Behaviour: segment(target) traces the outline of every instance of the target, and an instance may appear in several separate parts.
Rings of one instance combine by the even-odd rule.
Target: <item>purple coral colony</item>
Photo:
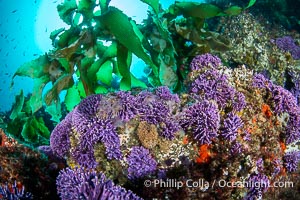
[[[111,17],[123,18],[116,8],[110,8],[113,15],[105,14],[98,18],[112,34],[112,38],[117,40],[114,48],[110,47],[103,54],[114,66],[113,73],[120,73],[125,78],[115,84],[124,84],[124,79],[130,79],[132,84],[142,80],[133,80],[131,72],[121,69],[115,70],[116,64],[124,67],[122,61],[130,59],[118,55],[127,48],[126,55],[131,51],[144,60],[147,65],[160,64],[157,73],[153,67],[150,74],[158,73],[158,79],[147,79],[145,86],[126,89],[110,88],[102,92],[87,92],[94,83],[81,81],[81,85],[70,79],[75,89],[82,87],[87,94],[84,99],[81,95],[79,100],[53,127],[47,141],[28,154],[38,154],[46,160],[42,169],[34,168],[34,172],[40,175],[45,182],[52,176],[56,186],[56,195],[50,198],[66,200],[147,199],[239,199],[250,200],[270,198],[286,199],[280,196],[300,188],[299,174],[300,152],[299,148],[300,134],[300,72],[299,67],[300,53],[299,38],[290,36],[269,36],[258,45],[266,44],[266,48],[272,46],[276,60],[270,54],[268,64],[252,61],[256,59],[264,60],[267,54],[260,47],[248,53],[255,45],[244,45],[242,36],[228,33],[225,28],[222,34],[240,39],[235,41],[238,48],[231,50],[227,49],[228,44],[208,31],[204,34],[194,28],[200,25],[194,21],[186,21],[192,12],[182,4],[177,2],[178,15],[184,15],[185,20],[171,20],[168,25],[169,31],[173,31],[184,40],[186,59],[179,48],[180,42],[170,42],[170,37],[162,36],[164,25],[155,14],[147,23],[158,25],[161,30],[152,29],[146,26],[140,30],[150,35],[148,41],[154,52],[149,51],[155,62],[145,61],[148,54],[143,54],[134,48],[130,49],[120,35],[117,28],[103,22]],[[36,199],[29,188],[16,181],[19,174],[10,182],[4,182],[0,179],[0,199],[11,200],[26,199]],[[78,61],[84,56],[75,58],[79,51],[72,48],[84,48],[93,35],[86,32],[78,34],[79,39],[52,55],[61,62],[78,62],[84,65],[89,65]],[[5,148],[9,152],[13,146],[18,144],[11,145],[4,133],[0,132],[0,148]],[[54,99],[55,92],[71,87],[54,83],[50,96]],[[88,67],[78,66],[82,79],[88,79]],[[104,60],[100,69],[95,71],[98,77],[109,70]],[[223,12],[222,16],[234,15],[236,7],[232,6]],[[238,18],[240,22],[251,21],[252,16],[247,13]],[[228,20],[227,28],[234,29],[235,16]],[[101,76],[96,84],[103,86],[109,81]],[[90,48],[83,55],[96,54],[95,49]],[[67,13],[72,9],[71,0],[63,12]],[[256,1],[250,0],[249,6],[240,8],[239,12],[253,5]],[[2,172],[6,165],[0,163],[0,177]],[[25,116],[36,124],[41,121]],[[43,126],[36,125],[36,130],[42,132]],[[251,29],[251,23],[244,23],[245,28]],[[79,73],[71,69],[71,77]],[[294,66],[284,68],[283,62]],[[194,49],[189,45],[189,41],[196,44]],[[22,134],[16,140],[25,135],[25,131],[21,130]],[[23,101],[24,108],[31,107]],[[105,35],[107,31],[97,27]],[[257,26],[257,35],[261,35],[260,30]],[[274,71],[269,69],[270,65],[274,65]],[[35,138],[39,139],[45,135],[41,134]],[[148,3],[155,11],[155,5]],[[58,77],[65,72],[61,69]],[[165,17],[176,14],[170,12]],[[32,127],[26,123],[24,127]],[[24,163],[32,161],[24,159]],[[117,61],[112,58],[117,55]],[[282,72],[279,76],[276,70]],[[42,173],[46,168],[48,173]],[[289,199],[298,195],[300,191]],[[174,81],[179,83],[172,85]]]

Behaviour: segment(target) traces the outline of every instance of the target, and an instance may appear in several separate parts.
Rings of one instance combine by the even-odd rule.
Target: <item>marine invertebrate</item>
[[[245,95],[242,93],[237,91],[234,96],[234,101],[233,99],[232,106],[233,110],[237,112],[240,111],[246,107]]]
[[[137,108],[137,115],[143,120],[151,124],[159,125],[159,129],[158,131],[161,136],[170,140],[174,138],[175,134],[180,128],[180,127],[177,121],[173,119],[172,112],[177,109],[175,105],[179,104],[179,99],[177,94],[171,94],[170,90],[166,87],[159,87],[155,89],[155,95],[148,91],[140,92],[135,99],[139,102],[139,106]]]
[[[256,74],[253,78],[252,80],[252,84],[254,88],[264,89],[266,91],[270,93],[271,97],[271,102],[275,111],[273,112],[279,115],[283,113],[288,113],[289,115],[289,119],[287,123],[286,130],[286,142],[289,144],[299,139],[300,137],[300,126],[299,128],[300,120],[300,111],[295,97],[291,92],[287,90],[282,87],[272,83],[273,82],[269,80],[264,77],[264,76],[260,74]],[[267,113],[264,112],[264,114],[271,115],[270,111]]]
[[[247,181],[248,188],[248,192],[244,199],[246,200],[257,199],[255,198],[260,199],[262,198],[262,194],[267,191],[270,185],[270,182],[267,176],[263,174],[257,173],[259,174],[252,174]]]
[[[50,145],[53,152],[58,156],[62,158],[64,158],[67,154],[71,146],[69,136],[71,132],[71,124],[70,117],[67,117],[61,121],[54,129],[51,134],[50,141]]]
[[[173,101],[177,103],[180,101],[178,94],[175,94],[171,93],[170,89],[166,86],[160,86],[155,89],[155,94],[161,99],[167,101]]]
[[[90,171],[86,171],[82,168],[77,168],[73,169],[68,168],[61,170],[57,179],[57,191],[62,200],[93,199],[93,200],[108,199],[142,199],[133,193],[115,184],[110,180],[106,179],[105,175],[101,173],[97,173],[95,170]]]
[[[129,92],[119,91],[121,92],[117,92],[116,94],[119,99],[119,105],[121,108],[118,112],[118,116],[124,121],[128,121],[134,117],[135,116],[137,112],[136,107],[138,106],[136,101],[135,97],[130,94],[130,92]]]
[[[203,69],[205,67],[216,68],[222,64],[222,63],[219,57],[216,56],[209,53],[205,53],[207,54],[203,54],[195,56],[190,64],[191,71],[192,70],[196,70]]]
[[[295,43],[294,39],[290,36],[284,36],[280,38],[276,38],[275,43],[280,49],[286,52],[290,52],[293,58],[296,60],[300,59],[300,46],[297,46]]]
[[[220,124],[220,120],[219,111],[217,107],[214,103],[208,101],[204,101],[202,102],[198,102],[186,108],[186,109],[183,113],[180,120],[180,124],[186,132],[190,132],[195,140],[196,141],[200,144],[210,144],[215,137],[217,137],[217,132],[219,128]]]
[[[298,107],[300,104],[300,75],[299,71],[295,71],[297,70],[293,71],[289,71],[289,73],[288,73],[291,77],[293,85],[293,86],[290,91],[291,91],[291,92],[295,97],[297,101]]]
[[[274,85],[271,89],[273,99],[275,106],[274,105],[275,112],[281,114],[279,113],[286,112],[291,113],[295,111],[297,108],[297,103],[296,99],[292,94],[291,92],[283,88],[284,87]]]
[[[148,149],[146,149],[143,147],[133,146],[130,152],[130,153],[127,158],[128,168],[128,178],[132,180],[140,178],[142,178],[145,176],[153,174],[156,171],[157,167],[157,163],[152,157]]]
[[[238,129],[242,127],[243,125],[243,121],[236,115],[232,112],[230,112],[225,119],[223,123],[223,127],[221,129],[221,135],[226,139],[231,140],[229,141],[234,141],[236,138],[238,133]]]
[[[237,142],[236,142],[231,146],[230,151],[231,155],[233,156],[239,154],[243,151],[241,143]]]
[[[202,100],[215,100],[218,104],[220,107],[225,108],[226,105],[228,101],[232,100],[234,97],[235,91],[233,87],[228,84],[227,80],[227,76],[219,73],[219,72],[213,69],[210,69],[199,75],[191,84],[190,88],[190,92],[194,93],[195,94]]]
[[[286,140],[287,144],[289,144],[299,140],[300,138],[300,108],[298,107],[297,109],[296,107],[293,113],[288,113],[290,114],[288,122],[286,128]]]
[[[33,195],[31,193],[27,192],[25,192],[25,190],[24,186],[21,185],[15,181],[14,184],[10,184],[6,183],[5,185],[0,185],[0,198],[6,200],[16,200],[20,199],[25,200],[29,200],[33,199]]]
[[[286,153],[283,158],[284,163],[283,163],[286,169],[290,172],[295,172],[297,170],[300,159],[300,151],[292,151],[287,153]]]
[[[156,126],[152,124],[150,124],[144,121],[143,121],[139,123],[137,130],[137,135],[140,141],[144,147],[150,149],[156,146],[158,141],[158,134]]]
[[[256,73],[252,78],[252,86],[255,88],[259,88],[261,89],[266,88],[268,89],[272,87],[273,86],[272,82],[268,79],[262,74],[258,73]]]

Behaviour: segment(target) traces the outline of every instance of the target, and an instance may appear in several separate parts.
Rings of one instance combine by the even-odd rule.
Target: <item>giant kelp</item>
[[[57,10],[61,19],[71,27],[67,29],[61,28],[52,32],[50,36],[54,49],[36,59],[21,66],[13,76],[27,76],[35,79],[33,93],[30,99],[32,114],[42,107],[42,92],[47,83],[52,82],[52,87],[44,97],[44,101],[47,106],[58,100],[59,93],[63,90],[67,90],[67,96],[65,103],[70,111],[82,98],[94,93],[105,93],[112,89],[130,90],[135,87],[145,88],[150,85],[157,86],[162,84],[174,89],[181,83],[178,75],[177,61],[181,55],[174,49],[184,44],[175,42],[174,37],[180,37],[184,40],[192,41],[197,53],[210,51],[210,49],[223,50],[230,48],[229,42],[215,33],[205,30],[205,19],[217,16],[235,15],[254,4],[256,0],[251,0],[245,8],[233,6],[224,10],[213,4],[185,2],[176,2],[166,10],[162,9],[158,1],[142,0],[150,7],[148,19],[142,24],[138,24],[120,10],[109,5],[110,1],[102,0],[98,1],[94,0],[68,0],[58,5]],[[145,62],[152,72],[148,75],[148,82],[143,82],[135,77],[130,70],[132,54],[134,54]],[[78,82],[74,82],[74,76],[78,76]],[[117,86],[113,87],[114,82],[118,82]],[[181,15],[184,21],[178,19]]]

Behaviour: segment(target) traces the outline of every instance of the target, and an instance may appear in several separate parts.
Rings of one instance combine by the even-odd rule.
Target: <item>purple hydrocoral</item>
[[[238,133],[238,129],[242,127],[243,126],[243,122],[240,117],[239,117],[232,112],[230,112],[227,117],[224,121],[224,124],[221,131],[221,135],[226,139],[231,140],[229,141],[234,141],[236,138]]]
[[[288,114],[290,115],[289,118],[286,129],[286,143],[289,144],[294,142],[300,139],[300,107],[296,108],[294,112]]]
[[[86,98],[82,100],[78,106],[78,112],[82,114],[83,116],[87,118],[95,116],[98,110],[102,97],[103,96],[99,94],[96,94],[88,96]]]
[[[268,89],[272,87],[273,86],[272,82],[263,75],[261,74],[255,74],[252,79],[252,86],[255,88],[264,89]]]
[[[297,170],[298,164],[300,160],[300,151],[294,151],[290,152],[286,153],[286,154],[283,158],[285,168],[290,172],[295,172]]]
[[[296,60],[300,59],[300,46],[297,46],[295,43],[294,39],[290,36],[283,36],[285,37],[275,39],[275,42],[279,49],[280,49],[286,52],[290,52],[293,58]]]
[[[300,73],[298,72],[291,72],[293,71],[289,72],[289,76],[290,75],[294,86],[292,87],[291,92],[295,97],[297,102],[297,105],[300,106]]]
[[[0,183],[0,197],[4,199],[5,200],[31,200],[33,199],[33,195],[31,193],[27,192],[25,192],[25,189],[23,185],[21,189],[17,187],[17,182],[15,181],[13,185],[9,186],[7,182],[5,185],[1,185]]]
[[[217,68],[218,66],[222,64],[220,58],[218,58],[218,57],[208,53],[205,54],[199,55],[198,55],[193,59],[190,65],[192,71],[193,70],[197,70],[201,69],[205,67]]]
[[[233,144],[230,150],[231,155],[235,156],[236,155],[242,153],[243,149],[242,150],[242,145],[239,143],[237,142]]]
[[[167,106],[163,103],[159,101],[152,101],[154,102],[150,102],[147,104],[142,105],[141,109],[139,110],[139,114],[142,120],[146,121],[149,123],[154,124],[158,124],[162,122],[168,117],[169,117],[170,112]]]
[[[263,171],[264,167],[264,162],[262,158],[259,158],[256,162],[256,166],[259,171]]]
[[[274,84],[269,80],[264,77],[264,76],[260,74],[256,74],[253,79],[252,82],[253,86],[257,88],[265,89],[272,94],[272,96],[271,100],[273,101],[274,111],[277,114],[281,114],[285,112],[289,114],[289,119],[286,128],[286,143],[289,144],[300,139],[300,110],[296,99],[291,92],[287,90],[280,86],[278,86]]]
[[[73,169],[67,168],[60,171],[59,175],[56,180],[57,188],[58,193],[62,200],[73,200],[90,199],[94,200],[119,199],[142,199],[130,191],[127,191],[123,188],[119,186],[114,185],[114,183],[110,180],[106,179],[105,175],[101,173],[98,174],[95,170],[90,171],[86,171],[82,168],[77,168]]]
[[[145,177],[145,176],[153,174],[156,170],[157,168],[157,163],[152,157],[148,149],[147,149],[143,147],[136,146],[132,147],[131,151],[128,157],[127,156],[128,170],[128,177],[131,181],[136,179]]]
[[[245,98],[246,99],[243,93],[239,92],[236,92],[235,95],[234,100],[232,104],[232,106],[233,110],[237,112],[240,111],[246,107],[246,102]]]
[[[159,133],[163,137],[169,139],[173,139],[176,133],[180,127],[177,121],[172,118],[171,115],[172,105],[178,103],[178,96],[171,94],[167,87],[158,87],[155,92],[158,94],[154,94],[148,91],[144,91],[138,94],[137,98],[136,98],[140,106],[137,108],[137,112],[140,119],[154,125],[158,126],[160,129]]]
[[[247,194],[244,198],[244,200],[249,200],[260,199],[262,198],[262,194],[268,190],[270,183],[270,182],[267,176],[259,173],[260,174],[252,174],[249,178],[247,182],[248,193]]]
[[[68,153],[71,146],[70,142],[70,138],[69,138],[72,131],[71,120],[72,113],[69,113],[64,120],[61,121],[54,129],[51,134],[50,139],[50,145],[53,152],[53,153],[62,158],[64,158]]]
[[[220,122],[220,117],[218,107],[213,103],[208,101],[204,101],[202,102],[198,102],[187,108],[183,113],[183,115],[180,120],[180,124],[185,131],[189,131],[189,130],[193,133],[194,137],[194,139],[200,143],[201,144],[210,144],[213,138],[217,137],[217,132],[219,128]]]
[[[272,161],[273,167],[272,177],[274,177],[278,175],[280,173],[282,164],[282,160],[278,158],[276,158]]]
[[[165,138],[170,140],[174,138],[176,136],[173,134],[180,130],[180,125],[174,120],[173,120],[168,119],[166,120],[162,123],[160,124],[161,132],[160,130],[160,135]]]
[[[94,152],[93,148],[96,143],[101,142],[103,143],[106,149],[106,154],[108,159],[121,159],[122,155],[120,149],[120,141],[110,116],[102,116],[101,113],[98,113],[100,106],[103,100],[101,95],[92,95],[85,99],[73,110],[72,119],[72,126],[75,131],[79,133],[80,137],[79,145],[71,152],[74,159],[82,166],[89,168],[93,168],[97,166],[94,156]]]
[[[280,114],[284,112],[288,112],[289,113],[294,112],[295,109],[297,109],[297,101],[295,97],[294,97],[292,93],[280,86],[273,85],[272,92],[273,100],[275,105],[275,109],[274,111],[278,114]]]
[[[122,120],[126,122],[133,118],[136,114],[137,112],[136,107],[140,105],[137,104],[136,98],[129,92],[119,91],[121,92],[117,92],[116,94],[119,100],[119,106],[122,108],[118,111],[118,115],[121,119]]]
[[[80,146],[82,145],[83,148],[89,147],[92,148],[96,143],[101,142],[103,143],[106,149],[106,154],[108,159],[113,159],[111,158],[119,159],[121,158],[120,145],[120,141],[115,127],[110,119],[92,118],[93,121],[85,133],[81,135],[80,140]]]
[[[223,108],[226,106],[227,102],[234,99],[235,91],[233,87],[228,84],[227,77],[226,75],[219,74],[217,70],[212,69],[206,71],[202,74],[199,75],[192,83],[190,88],[190,92],[195,94],[202,100],[215,100],[218,104],[220,106]]]
[[[85,147],[84,149],[81,145],[72,150],[71,154],[73,158],[80,166],[88,169],[92,169],[96,168],[98,164],[94,156],[94,150],[89,147]]]
[[[167,101],[175,101],[177,104],[180,100],[177,94],[172,94],[170,90],[167,86],[161,86],[156,88],[155,93],[160,99]]]
[[[117,132],[110,119],[103,119],[95,117],[90,119],[88,125],[85,130],[80,136],[80,143],[75,149],[72,153],[73,158],[82,166],[88,168],[93,168],[97,166],[94,156],[93,146],[99,142],[101,142],[105,145],[106,153],[108,159],[121,159],[122,155],[120,149],[120,141]]]

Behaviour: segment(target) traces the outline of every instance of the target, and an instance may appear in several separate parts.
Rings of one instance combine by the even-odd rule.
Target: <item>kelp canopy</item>
[[[72,110],[83,98],[91,94],[106,93],[113,90],[131,90],[135,88],[145,88],[153,86],[165,85],[175,91],[182,90],[182,83],[188,72],[185,67],[177,67],[184,64],[183,60],[187,60],[200,53],[210,52],[211,50],[220,51],[225,51],[231,48],[230,42],[217,33],[208,30],[205,19],[219,16],[236,15],[255,4],[255,0],[250,0],[246,7],[232,6],[223,10],[216,5],[205,3],[183,2],[176,2],[166,10],[162,10],[159,0],[140,0],[149,5],[148,18],[142,24],[138,24],[116,7],[109,6],[109,0],[66,0],[61,4],[57,5],[57,10],[61,19],[71,27],[67,29],[61,28],[52,32],[50,36],[54,48],[49,52],[30,62],[23,64],[12,77],[25,76],[35,79],[33,91],[27,103],[27,116],[30,117],[46,104],[46,111],[52,115],[52,120],[59,122],[61,116],[59,95],[63,89],[67,91],[64,102],[68,111]],[[148,72],[141,81],[131,71],[132,54],[144,61]],[[23,104],[15,107],[13,120],[17,120],[22,110]],[[48,83],[52,83],[52,87],[42,96],[45,87]]]

